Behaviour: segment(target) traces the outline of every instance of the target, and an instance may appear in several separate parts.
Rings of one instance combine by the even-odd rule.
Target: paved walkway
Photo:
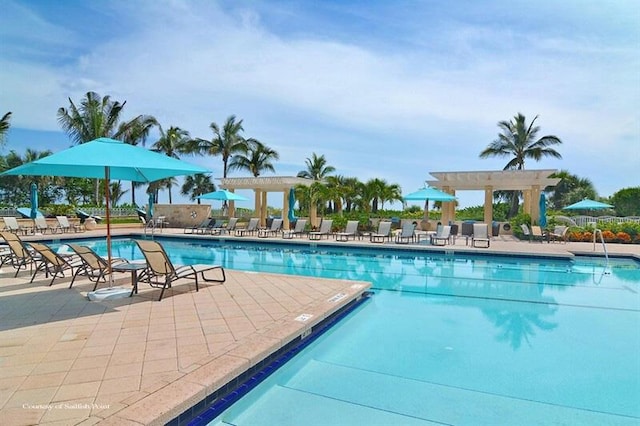
[[[85,280],[68,289],[69,278],[57,280],[50,288],[47,280],[37,280],[30,285],[28,273],[23,272],[15,279],[13,268],[5,267],[0,271],[0,417],[3,425],[44,424],[163,424],[298,336],[330,314],[362,294],[369,283],[233,271],[228,271],[226,284],[203,285],[198,294],[187,284],[177,284],[157,303],[158,291],[142,284],[139,296],[108,302],[89,302],[85,295],[94,285]],[[496,237],[488,249],[468,247],[462,238],[446,250],[571,256],[573,252],[593,253],[593,243],[539,243],[519,242],[510,237]],[[374,244],[358,240],[340,244],[331,239],[312,243],[377,246],[391,246],[402,249],[443,250],[423,245]],[[640,261],[640,245],[608,245],[609,252],[636,256]],[[165,230],[162,235],[183,236],[182,230]],[[114,229],[115,235],[141,231],[137,229]],[[74,236],[103,236],[105,231],[93,231]],[[284,240],[298,244],[309,244],[308,239]],[[122,277],[116,284],[128,286],[130,281]],[[302,321],[303,314],[312,315],[308,321]],[[596,252],[602,253],[602,246],[596,246]],[[43,237],[29,236],[26,240]]]

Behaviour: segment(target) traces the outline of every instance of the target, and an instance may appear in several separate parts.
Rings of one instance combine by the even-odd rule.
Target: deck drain
[[[329,299],[327,301],[331,303],[335,303],[345,298],[347,295],[343,293],[339,293],[333,296]]]
[[[312,318],[314,316],[311,314],[302,314],[295,318],[296,321],[301,322],[305,322]]]

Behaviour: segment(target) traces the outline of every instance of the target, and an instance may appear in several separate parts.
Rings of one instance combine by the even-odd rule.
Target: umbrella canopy
[[[604,203],[588,199],[583,199],[582,201],[572,204],[563,208],[563,209],[568,210],[598,210],[610,208],[614,208],[615,206]]]
[[[425,201],[424,210],[424,218],[423,220],[426,224],[428,221],[428,203],[430,200],[435,201],[441,201],[443,202],[454,201],[457,199],[452,195],[433,187],[425,187],[415,192],[408,194],[402,198],[406,201]]]
[[[542,227],[546,227],[547,225],[546,208],[546,197],[544,193],[540,193],[539,206],[539,225]]]
[[[294,211],[295,202],[296,202],[295,196],[295,192],[294,188],[291,188],[289,194],[289,201],[288,216],[288,220],[292,222],[296,220],[296,217]]]
[[[30,187],[30,204],[31,202],[30,217],[31,219],[35,219],[38,215],[38,189],[36,184],[32,183]]]
[[[207,199],[227,201],[246,201],[247,198],[226,190],[218,190],[213,192],[202,194],[197,198],[203,199]]]
[[[106,210],[107,228],[107,248],[109,264],[111,263],[111,243],[109,201],[109,179],[125,180],[139,182],[151,182],[169,177],[210,172],[205,168],[187,163],[146,149],[109,138],[99,138],[94,140],[81,144],[4,172],[0,175],[20,175],[76,177],[105,179]]]

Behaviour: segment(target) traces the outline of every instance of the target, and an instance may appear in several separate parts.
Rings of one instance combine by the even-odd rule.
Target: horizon
[[[56,109],[79,102],[89,90],[126,104],[121,118],[127,120],[141,113],[155,116],[164,128],[179,126],[195,137],[211,139],[210,122],[223,123],[230,114],[244,120],[244,136],[260,140],[280,153],[275,175],[296,176],[312,153],[323,155],[337,174],[365,181],[376,177],[401,186],[404,194],[415,191],[431,180],[430,171],[502,170],[509,158],[479,159],[479,153],[500,134],[497,123],[523,113],[529,123],[538,115],[539,136],[556,134],[564,143],[556,148],[564,159],[527,160],[526,169],[559,169],[592,181],[601,198],[640,183],[637,165],[640,158],[640,123],[637,112],[640,101],[640,13],[632,0],[607,3],[576,1],[559,4],[549,1],[515,4],[502,1],[432,4],[420,2],[348,1],[304,2],[242,1],[81,2],[22,2],[6,0],[0,22],[1,115],[12,110],[11,126],[2,155],[12,149],[23,155],[25,148],[59,151],[71,145],[57,123]],[[182,157],[186,161],[211,169],[215,184],[222,173],[221,157]],[[456,194],[461,208],[484,204],[482,191],[461,191]],[[271,193],[268,205],[281,208],[281,196]],[[237,191],[251,199],[236,206],[252,208],[252,191]],[[174,203],[191,202],[173,188]],[[136,191],[136,202],[146,202],[143,191]],[[162,191],[159,202],[168,199],[167,191]],[[122,198],[130,203],[129,192]]]

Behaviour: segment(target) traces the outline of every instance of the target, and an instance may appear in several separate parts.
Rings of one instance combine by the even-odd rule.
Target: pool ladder
[[[609,259],[608,252],[607,250],[605,241],[603,237],[602,232],[601,230],[596,228],[594,231],[593,238],[594,251],[596,250],[596,246],[597,236],[599,234],[605,256],[606,261],[605,266],[605,271],[609,264]]]

